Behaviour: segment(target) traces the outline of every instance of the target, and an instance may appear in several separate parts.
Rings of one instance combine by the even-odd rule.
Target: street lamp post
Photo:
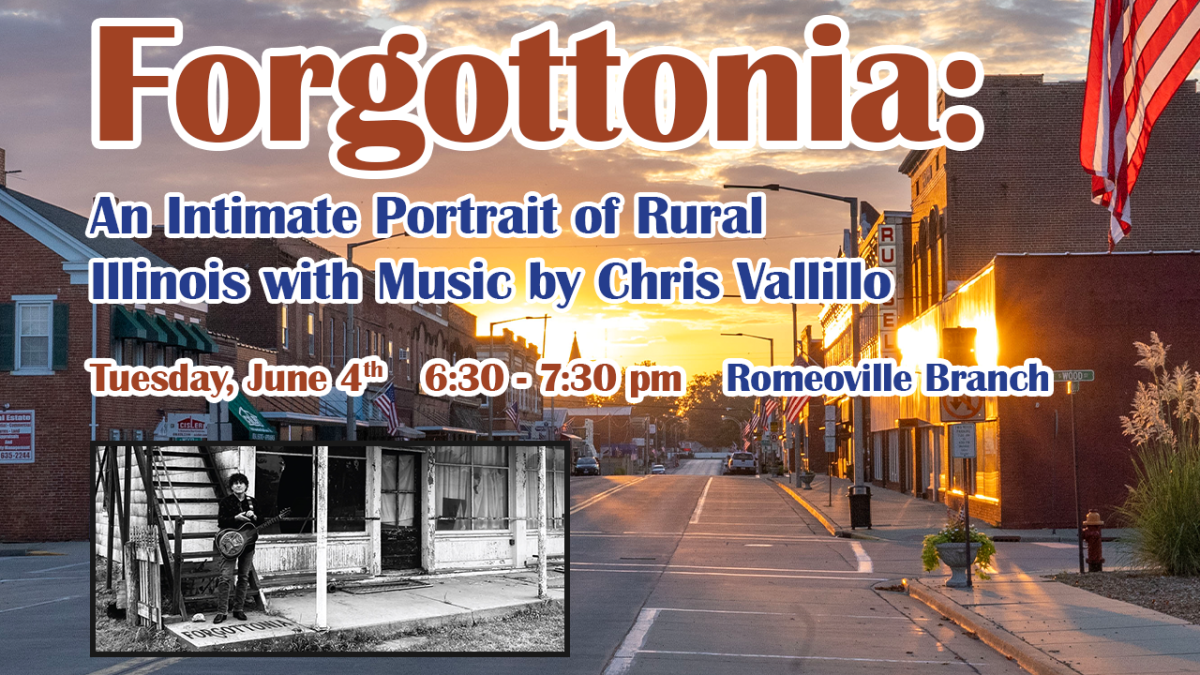
[[[774,355],[773,338],[762,336],[753,335],[741,333],[722,333],[721,336],[732,336],[747,337],[769,341],[770,357],[770,365],[774,367]],[[763,467],[762,444],[760,440],[757,448],[758,462],[760,469]]]
[[[495,358],[494,328],[499,325],[524,320],[546,319],[549,315],[543,317],[531,316],[519,317],[490,323],[489,330],[489,358]],[[488,427],[488,436],[489,440],[493,439],[494,411],[495,396],[491,396],[489,402]],[[511,372],[511,350],[506,345],[507,365]]]
[[[846,255],[851,258],[859,257],[858,243],[859,235],[859,203],[857,198],[842,196],[772,184],[754,186],[750,185],[723,185],[727,189],[749,189],[794,192],[845,203],[850,206],[850,224]],[[859,397],[851,397],[853,423],[854,463],[854,487],[856,494],[864,491],[864,479],[865,445],[863,425],[864,417],[862,403]],[[860,308],[858,303],[851,303],[851,336],[852,364],[857,367],[860,357],[860,333],[859,328]]]
[[[352,358],[357,358],[359,341],[354,321],[354,315],[355,303],[347,303],[347,311],[349,331],[347,337],[354,339],[354,356],[351,357],[348,345],[344,344],[343,367]],[[354,398],[347,394],[346,415],[346,441],[356,441],[357,423]],[[366,241],[347,244],[347,260],[350,267],[354,266],[353,258],[354,250],[357,247],[391,239],[388,237],[371,239]],[[395,236],[408,236],[408,232],[402,232]]]

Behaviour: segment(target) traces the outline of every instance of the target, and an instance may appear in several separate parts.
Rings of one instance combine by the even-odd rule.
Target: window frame
[[[54,375],[54,303],[58,295],[13,295],[12,300],[14,304],[14,359],[11,374],[25,376]],[[23,310],[27,308],[44,306],[47,313],[46,325],[47,353],[46,364],[39,366],[22,366],[22,344],[25,337],[41,337],[41,335],[34,335],[26,336],[22,334]]]

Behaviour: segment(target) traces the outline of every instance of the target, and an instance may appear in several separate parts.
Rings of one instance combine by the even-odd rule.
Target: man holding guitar
[[[244,606],[250,578],[253,571],[254,544],[250,543],[235,557],[217,556],[220,565],[221,575],[218,593],[218,612],[214,618],[213,624],[219,624],[225,621],[235,574],[237,585],[232,614],[237,620],[246,620]],[[235,473],[229,479],[230,494],[219,502],[218,525],[221,530],[242,528],[245,524],[256,525],[258,520],[253,499],[246,494],[250,483],[246,475]]]

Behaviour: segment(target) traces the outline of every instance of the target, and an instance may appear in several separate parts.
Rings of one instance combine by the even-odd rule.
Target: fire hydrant
[[[1083,523],[1083,537],[1088,550],[1087,554],[1088,572],[1102,572],[1104,560],[1102,552],[1102,529],[1103,523],[1098,512],[1090,509]]]

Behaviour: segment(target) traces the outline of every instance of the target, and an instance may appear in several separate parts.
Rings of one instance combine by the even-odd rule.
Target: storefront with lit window
[[[1200,316],[1193,309],[1200,305],[1200,252],[1107,254],[999,255],[978,273],[897,331],[903,366],[917,368],[920,364],[956,351],[951,342],[973,329],[974,360],[981,366],[1017,366],[1034,357],[1053,370],[1085,369],[1095,371],[1095,381],[1084,383],[1073,405],[1061,384],[1050,397],[986,397],[971,401],[913,396],[870,399],[870,476],[877,485],[961,508],[964,493],[970,495],[972,516],[1003,527],[1026,528],[1074,527],[1075,520],[1074,463],[1072,457],[1072,419],[1078,448],[1080,497],[1083,510],[1096,509],[1107,519],[1127,495],[1127,486],[1135,483],[1132,443],[1121,431],[1119,416],[1128,415],[1138,382],[1148,380],[1150,373],[1138,367],[1134,341],[1149,342],[1151,330],[1170,346],[1168,364],[1195,363],[1200,352]],[[974,412],[977,457],[973,460],[952,459],[947,439],[947,405],[958,416]]]
[[[566,500],[564,448],[523,445],[397,445],[357,447],[329,445],[327,509],[329,570],[334,573],[373,574],[522,569],[534,562],[537,551],[537,486],[539,450],[546,452],[548,555],[563,556],[565,549],[564,513]],[[256,554],[256,566],[264,576],[304,575],[315,571],[315,528],[316,502],[315,447],[290,444],[212,448],[225,478],[237,469],[247,474],[261,513],[268,518],[290,507],[290,514],[264,530]]]

